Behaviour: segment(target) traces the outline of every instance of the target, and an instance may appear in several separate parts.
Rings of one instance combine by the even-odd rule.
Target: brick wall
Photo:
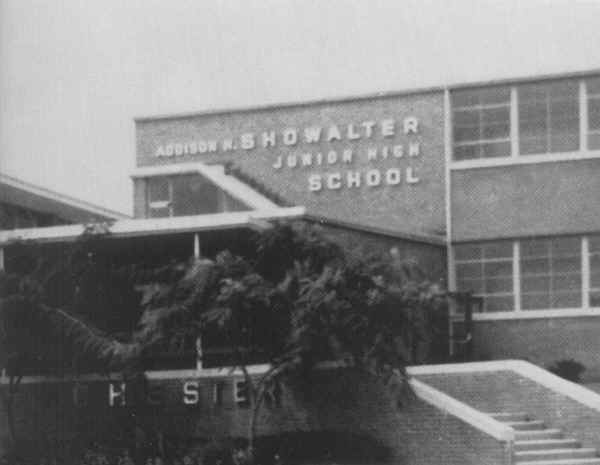
[[[544,421],[548,427],[562,428],[569,437],[578,438],[585,446],[600,448],[600,412],[552,390],[512,371],[462,373],[433,375],[417,375],[418,379],[475,408],[485,412],[525,412],[540,420]]]
[[[475,358],[484,360],[495,359],[525,359],[538,365],[546,367],[559,360],[568,359],[573,359],[585,366],[586,370],[583,375],[585,380],[600,380],[600,339],[598,335],[600,331],[600,318],[593,316],[587,317],[519,319],[511,320],[474,321],[474,340]]]
[[[342,245],[349,253],[357,253],[361,256],[365,257],[370,255],[389,256],[391,250],[395,248],[401,261],[415,263],[428,279],[434,282],[446,281],[446,250],[445,246],[410,240],[344,227],[326,224],[328,225],[322,226],[324,234],[337,243]]]
[[[357,99],[345,101],[274,107],[265,109],[142,120],[136,122],[136,142],[137,166],[145,166],[185,162],[234,163],[241,171],[290,204],[305,206],[309,213],[339,220],[349,220],[367,226],[377,226],[417,234],[437,234],[445,229],[445,184],[443,130],[443,95],[440,91],[419,94]],[[161,147],[210,139],[220,141],[234,137],[236,146],[231,150],[191,155],[156,157]],[[276,168],[278,157],[300,157],[305,153],[327,155],[334,150],[340,158],[343,150],[352,150],[352,162],[318,163],[302,166]],[[316,126],[323,129],[323,136],[318,143],[305,143],[301,136],[293,146],[281,143],[282,131],[291,128],[300,129]],[[364,175],[368,170],[377,169],[383,173],[392,168],[401,170],[402,180],[397,184],[366,185]],[[339,188],[310,192],[308,178],[312,175],[326,176],[332,173],[341,173],[344,185]],[[252,150],[240,149],[239,135],[246,133],[253,133],[259,142],[263,131],[276,131],[277,146],[264,148],[258,141]],[[386,119],[394,119],[396,128],[393,136],[384,136],[378,128],[368,138],[360,123],[367,121],[381,122]],[[419,134],[403,134],[403,119],[415,116],[419,122]],[[363,176],[360,187],[346,187],[347,171],[359,171]],[[332,125],[338,125],[343,134],[341,140],[327,140],[327,130]],[[383,147],[404,146],[403,157],[394,157],[390,151],[384,155]],[[347,139],[346,133],[349,123],[362,133],[358,139]],[[420,155],[411,157],[408,153],[410,143],[420,143]],[[411,168],[420,181],[416,183],[407,183],[406,168]],[[368,151],[375,148],[379,151],[376,159],[368,158]]]
[[[450,415],[444,413],[416,398],[407,398],[399,405],[389,389],[376,380],[344,369],[316,374],[308,388],[294,391],[284,388],[281,407],[265,408],[259,424],[260,435],[286,431],[312,431],[327,430],[350,432],[372,438],[388,450],[395,463],[418,465],[456,464],[491,465],[504,464],[508,453],[506,445],[484,434]],[[89,383],[89,399],[98,399],[79,409],[72,408],[72,385],[60,383],[48,385],[23,385],[18,401],[18,422],[19,434],[49,440],[56,436],[75,437],[75,431],[87,432],[90,437],[104,437],[108,434],[116,435],[131,422],[132,414],[138,415],[138,421],[159,423],[167,435],[176,435],[181,438],[207,438],[223,436],[245,436],[249,410],[234,403],[232,379],[224,379],[223,404],[215,407],[212,398],[214,379],[203,378],[199,380],[200,403],[196,406],[186,406],[182,401],[183,379],[152,381],[153,386],[159,386],[161,406],[146,410],[123,407],[107,407],[107,386],[105,382]],[[0,426],[0,433],[5,432],[5,421]]]
[[[453,171],[451,202],[453,240],[462,241],[520,237],[525,236],[591,232],[600,230],[600,204],[597,199],[600,188],[600,160],[580,160],[572,161],[463,170]]]

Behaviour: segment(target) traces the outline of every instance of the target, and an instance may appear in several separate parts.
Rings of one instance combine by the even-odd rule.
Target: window
[[[171,200],[172,196],[171,186],[168,178],[151,178],[148,183],[148,209],[150,217],[166,217],[171,216],[171,208],[172,204]]]
[[[152,218],[206,214],[228,211],[242,211],[248,209],[243,204],[233,198],[213,184],[198,175],[178,175],[176,176],[153,177],[148,179],[147,192],[147,206],[148,216]]]
[[[568,237],[567,238],[537,239],[521,241],[520,246],[521,292],[521,309],[526,310],[561,308],[577,308],[582,306],[581,275],[581,237]]]
[[[483,297],[484,303],[484,312],[510,311],[514,309],[513,278],[513,246],[511,241],[493,242],[455,245],[454,250],[457,290],[462,291],[472,291],[475,295]]]
[[[483,87],[452,91],[450,95],[452,118],[452,148],[454,161],[482,160],[492,158],[503,158],[533,155],[568,153],[578,151],[583,147],[590,150],[600,150],[600,75],[584,79],[568,79],[552,80],[508,86]],[[586,131],[583,142],[581,129]],[[586,88],[586,96],[579,91]]]
[[[527,311],[558,309],[587,309],[589,296],[589,308],[600,308],[600,234],[587,237],[588,258],[583,261],[584,240],[583,236],[567,236],[526,239],[516,241],[503,241],[468,243],[453,246],[456,290],[471,293],[484,298],[484,312]],[[518,283],[518,295],[513,287],[513,282]],[[587,267],[584,274],[583,266]]]
[[[591,150],[596,150],[600,149],[600,78],[594,78],[586,81],[588,105],[588,148]]]
[[[600,235],[589,237],[589,253],[590,281],[589,285],[590,289],[590,307],[600,307]]]
[[[544,83],[522,85],[518,87],[519,135],[520,155],[574,151],[579,149],[579,88],[577,80],[567,80]]]
[[[453,123],[453,142],[454,160],[460,160],[509,156],[510,152],[510,87],[499,87],[497,88],[485,88],[474,90],[457,91],[452,93]]]

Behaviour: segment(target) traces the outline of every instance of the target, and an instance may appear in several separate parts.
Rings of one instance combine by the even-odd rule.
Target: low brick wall
[[[397,464],[418,465],[456,464],[489,465],[504,465],[509,455],[506,444],[487,435],[455,417],[440,410],[413,396],[406,397],[398,406],[398,398],[378,381],[348,370],[333,370],[316,374],[307,390],[295,391],[284,388],[280,406],[264,409],[259,424],[259,433],[263,435],[281,432],[308,431],[333,431],[348,432],[373,439],[390,452],[389,458]],[[225,436],[246,436],[249,408],[234,403],[233,378],[221,378],[217,381],[222,384],[222,405],[215,405],[213,400],[215,379],[208,378],[194,379],[198,384],[198,403],[194,405],[183,404],[183,387],[188,378],[164,380],[152,380],[155,401],[160,400],[160,405],[136,409],[127,405],[108,407],[108,384],[99,381],[89,384],[87,406],[76,408],[72,404],[73,383],[37,384],[23,385],[17,401],[19,435],[27,435],[51,443],[54,438],[75,436],[76,432],[103,437],[107,434],[118,435],[120,431],[132,428],[132,414],[136,414],[140,422],[157,422],[166,434],[182,438],[211,438]],[[5,432],[5,422],[1,421],[0,433]]]
[[[523,319],[484,321],[475,321],[473,334],[476,359],[488,360],[493,359],[525,359],[537,365],[546,367],[559,360],[572,359],[584,365],[586,369],[583,375],[586,381],[600,380],[600,318],[596,316],[580,316],[576,317]]]
[[[600,412],[538,383],[533,380],[509,370],[463,373],[449,373],[429,375],[417,375],[418,379],[455,398],[483,412],[525,412],[537,419],[542,420],[550,427],[563,429],[567,435],[579,439],[585,446],[600,448]]]

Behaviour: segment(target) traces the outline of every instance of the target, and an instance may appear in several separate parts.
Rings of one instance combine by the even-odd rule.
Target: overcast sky
[[[518,0],[514,1],[464,0],[254,0],[227,1],[209,0],[0,0],[0,171],[49,188],[127,213],[131,211],[130,173],[134,165],[134,117],[341,96],[490,79],[600,68],[600,0]]]

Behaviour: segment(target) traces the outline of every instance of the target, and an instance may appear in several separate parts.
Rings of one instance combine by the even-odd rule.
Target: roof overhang
[[[267,226],[269,221],[284,219],[294,219],[303,217],[305,213],[305,207],[297,207],[277,208],[244,212],[230,212],[201,215],[164,218],[119,220],[94,229],[99,231],[97,236],[108,238],[143,237],[195,232],[240,229],[261,229]],[[26,241],[33,241],[37,243],[60,242],[67,242],[76,240],[86,233],[95,230],[88,224],[73,225],[0,231],[0,247],[4,247],[9,245]]]
[[[97,206],[87,202],[34,185],[0,173],[0,199],[4,202],[42,213],[54,215],[69,222],[80,223],[92,221],[117,220],[129,218],[129,216],[112,210]]]
[[[235,177],[227,174],[223,165],[207,165],[203,163],[179,163],[177,164],[137,168],[130,176],[134,179],[162,176],[192,174],[198,174],[206,179],[242,203],[255,210],[270,210],[280,208],[275,203]]]

